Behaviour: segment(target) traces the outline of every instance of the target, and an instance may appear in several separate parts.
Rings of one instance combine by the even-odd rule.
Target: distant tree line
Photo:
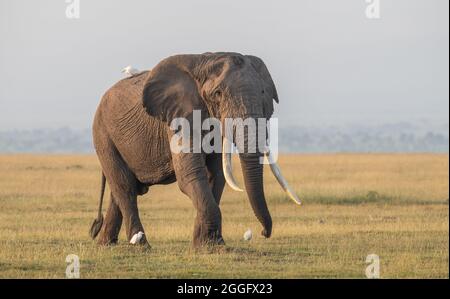
[[[406,123],[376,126],[364,126],[358,125],[338,127],[300,127],[300,126],[280,128],[279,133],[279,152],[301,153],[329,152],[440,152],[449,153],[449,141],[448,124],[432,128],[428,128]],[[0,153],[90,153],[94,152],[92,141],[91,129],[73,129],[65,127],[56,129],[14,130],[0,131]]]

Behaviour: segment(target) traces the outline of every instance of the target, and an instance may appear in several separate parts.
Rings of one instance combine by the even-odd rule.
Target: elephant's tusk
[[[242,192],[243,190],[237,184],[233,176],[232,172],[231,155],[232,143],[225,137],[223,138],[222,159],[222,163],[224,176],[227,183],[233,190]]]
[[[274,161],[270,151],[265,151],[265,156],[269,163],[272,172],[279,183],[283,189],[288,195],[296,204],[300,205],[302,204],[300,200],[297,196],[292,190],[288,184],[286,180],[282,175],[279,167],[277,163]]]

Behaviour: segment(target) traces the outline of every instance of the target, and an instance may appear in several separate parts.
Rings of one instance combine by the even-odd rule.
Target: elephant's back
[[[133,106],[140,102],[141,102],[142,94],[146,79],[150,71],[145,71],[136,75],[120,80],[107,90],[103,96],[101,101],[100,106],[108,106],[108,109],[118,111],[124,111],[128,110]]]
[[[96,118],[100,118],[107,130],[109,135],[119,137],[118,134],[121,133],[127,135],[126,137],[122,135],[123,138],[129,137],[126,131],[133,127],[153,125],[156,120],[144,113],[144,109],[141,103],[142,93],[148,72],[146,71],[134,76],[120,80],[105,92],[97,109]],[[140,122],[136,122],[137,118],[139,118]]]
[[[167,125],[159,120],[149,115],[145,110],[141,102],[142,92],[148,72],[144,72],[132,77],[119,81],[107,91],[103,97],[98,109],[96,118],[101,117],[102,123],[110,138],[119,152],[121,156],[136,176],[141,183],[155,184],[165,179],[173,174],[173,170],[167,131]]]

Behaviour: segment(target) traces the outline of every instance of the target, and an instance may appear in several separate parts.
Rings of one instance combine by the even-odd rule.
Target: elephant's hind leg
[[[123,217],[123,221],[125,225],[127,240],[130,242],[135,234],[141,232],[145,234],[142,237],[136,244],[144,245],[148,245],[143,226],[140,219],[137,203],[137,196],[140,190],[138,190],[138,183],[134,175],[119,155],[114,161],[114,162],[107,166],[108,170],[103,169],[104,172],[111,189],[112,197],[115,205],[111,205],[111,218],[117,219],[117,207]]]
[[[113,197],[113,195],[111,192],[110,198],[110,202],[103,225],[98,241],[99,244],[104,245],[110,245],[118,243],[118,237],[122,223],[123,216],[120,210]]]
[[[135,176],[121,156],[113,143],[103,131],[97,131],[94,140],[96,144],[96,149],[102,168],[104,174],[111,190],[111,201],[106,218],[105,225],[101,232],[98,243],[110,243],[117,238],[118,233],[122,219],[125,225],[127,238],[129,242],[134,235],[140,232],[144,233],[144,229],[140,220],[137,204],[137,195],[146,190],[138,190],[139,183]],[[136,244],[148,245],[145,233]]]

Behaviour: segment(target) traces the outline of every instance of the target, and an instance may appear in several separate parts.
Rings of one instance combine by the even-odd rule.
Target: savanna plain
[[[73,253],[80,257],[80,278],[365,278],[366,258],[370,253],[380,256],[380,278],[449,278],[449,154],[336,154],[306,155],[280,155],[279,162],[284,175],[303,201],[303,206],[296,206],[286,197],[267,167],[265,171],[265,190],[274,225],[272,238],[264,239],[259,233],[261,228],[253,214],[245,194],[235,192],[226,187],[221,202],[223,229],[226,246],[214,249],[192,250],[191,243],[195,211],[190,200],[180,192],[176,184],[165,186],[152,186],[147,194],[138,198],[141,218],[152,249],[146,249],[128,245],[122,228],[118,246],[99,247],[89,238],[88,231],[92,221],[96,217],[100,184],[100,168],[96,155],[0,155],[0,278],[65,278],[66,256]],[[254,235],[251,241],[243,241],[243,234],[250,227]],[[236,158],[234,172],[241,185],[243,184]],[[108,204],[109,196],[107,187],[104,202]]]

